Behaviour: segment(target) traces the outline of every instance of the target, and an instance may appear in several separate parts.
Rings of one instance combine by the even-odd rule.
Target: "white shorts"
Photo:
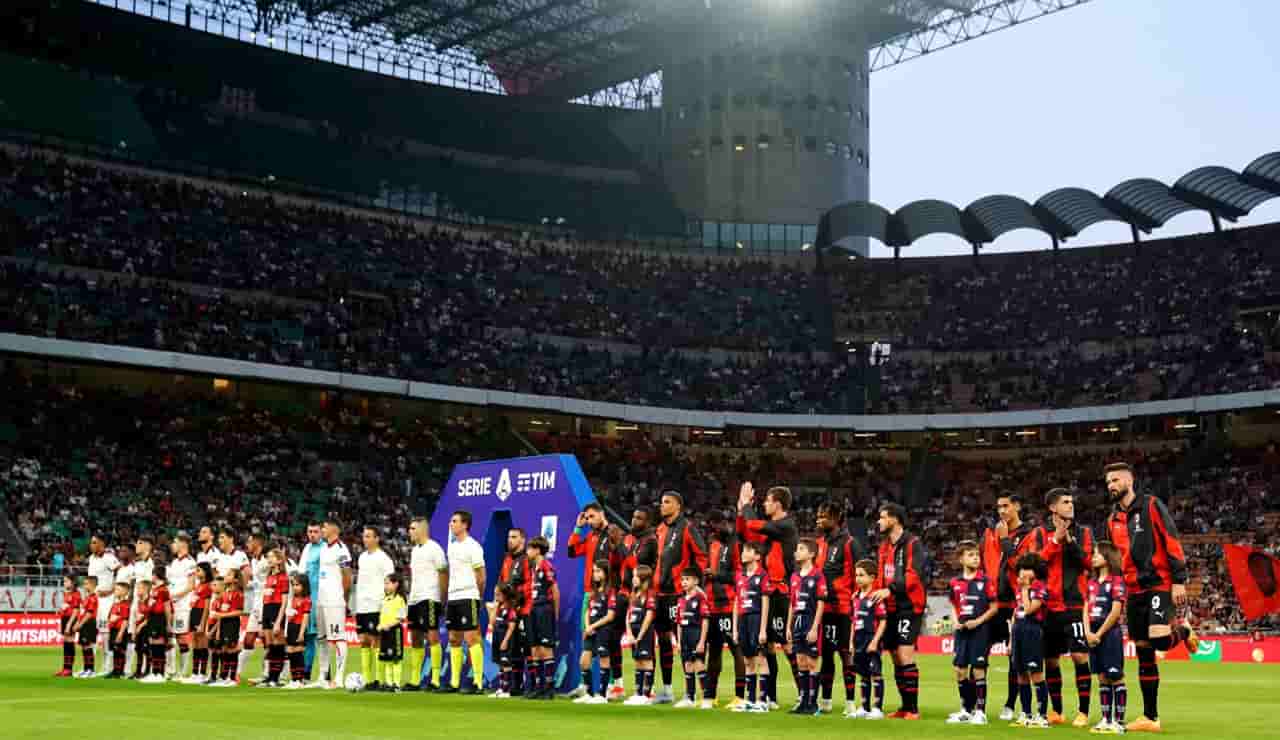
[[[345,631],[346,627],[346,605],[333,606],[325,605],[318,605],[315,610],[317,633],[323,639],[333,642],[341,641],[346,639]]]
[[[115,599],[114,594],[105,597],[99,596],[98,608],[96,614],[96,622],[99,635],[106,635],[108,626],[109,613],[114,604]]]
[[[173,633],[176,635],[183,635],[192,631],[190,623],[191,607],[189,603],[186,605],[175,605],[174,610]]]
[[[262,632],[262,619],[263,613],[262,604],[257,604],[249,615],[246,628],[246,633]]]

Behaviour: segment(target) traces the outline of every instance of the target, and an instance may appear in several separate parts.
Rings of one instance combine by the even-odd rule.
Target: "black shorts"
[[[791,634],[792,638],[791,646],[793,655],[815,658],[820,657],[823,640],[820,626],[814,642],[809,642],[807,637],[813,626],[812,615],[797,615],[792,626]]]
[[[556,615],[551,604],[534,605],[528,618],[529,634],[531,647],[548,648],[556,647],[558,640],[556,620]]]
[[[656,600],[656,611],[652,625],[652,629],[657,633],[666,634],[674,632],[678,623],[678,606],[680,597],[673,595],[659,595]]]
[[[231,648],[236,646],[240,643],[241,621],[239,617],[229,617],[220,619],[214,637],[211,641],[211,647],[221,649]]]
[[[760,655],[763,647],[760,638],[760,627],[761,613],[739,614],[738,625],[738,645],[744,658],[753,658]]]
[[[642,636],[635,640],[632,645],[632,656],[634,660],[650,661],[654,659],[656,644],[655,631],[652,624],[646,633]]]
[[[855,671],[859,676],[869,677],[880,676],[882,672],[882,660],[880,651],[868,652],[865,645],[856,651],[853,657]]]
[[[736,645],[734,641],[732,632],[733,618],[731,614],[712,614],[710,618],[708,627],[707,648],[708,655],[723,651],[726,646],[732,650],[736,650]]]
[[[116,629],[109,629],[108,648],[113,652],[120,651],[124,651],[129,643],[128,635],[126,634],[123,639],[117,639],[118,628]]]
[[[81,646],[88,647],[93,645],[97,642],[98,632],[96,623],[92,620],[88,620],[81,627],[78,634],[78,641]]]
[[[1171,624],[1173,605],[1170,591],[1148,591],[1137,594],[1131,594],[1127,600],[1126,619],[1129,638],[1134,641],[1146,641],[1150,639],[1149,628],[1154,626]]]
[[[1011,669],[1017,673],[1037,673],[1044,670],[1043,633],[1042,625],[1029,620],[1015,624],[1012,632],[1011,645]]]
[[[842,654],[849,649],[851,626],[851,615],[836,613],[824,613],[822,623],[821,635],[822,649],[823,653],[832,654]]]
[[[1098,644],[1090,650],[1090,672],[1110,680],[1118,680],[1124,678],[1124,643],[1120,628],[1118,624],[1112,627],[1103,637]]]
[[[987,623],[991,626],[990,639],[992,644],[1003,643],[1007,643],[1010,638],[1010,621],[1013,616],[1013,607],[1000,607],[995,616]]]
[[[357,613],[355,618],[356,628],[357,635],[377,635],[378,631],[377,627],[379,619],[379,613],[373,612],[371,613]]]
[[[261,623],[261,628],[263,632],[269,632],[274,631],[276,622],[279,617],[282,605],[278,603],[263,604]]]
[[[303,646],[305,643],[305,625],[289,623],[285,628],[285,638],[287,646]]]
[[[379,661],[393,662],[403,659],[404,636],[400,624],[378,632],[379,640]]]
[[[195,632],[203,627],[205,612],[204,608],[193,608],[190,612],[188,620],[188,624],[191,632]]]
[[[149,640],[166,639],[169,637],[167,618],[162,614],[150,614],[148,616],[145,631],[145,638]],[[144,637],[140,632],[137,639],[142,640]]]
[[[422,632],[434,631],[439,629],[440,608],[440,602],[427,599],[408,606],[408,622],[410,630]]]
[[[60,619],[60,633],[64,636],[64,640],[66,639],[65,636],[68,629],[72,623],[72,617],[68,616],[62,616]]]
[[[704,645],[702,651],[698,651],[698,643],[701,636],[701,627],[696,628],[682,628],[680,635],[680,648],[681,660],[686,663],[693,662],[697,662],[705,660],[706,651]]]
[[[446,610],[446,627],[451,632],[463,632],[479,630],[479,619],[480,599],[465,599],[448,602]]]
[[[786,645],[786,638],[787,616],[789,612],[789,597],[778,593],[774,593],[769,596],[769,622],[766,629],[767,642],[772,645]]]
[[[1047,657],[1053,658],[1067,653],[1088,654],[1089,648],[1084,636],[1083,613],[1077,609],[1073,611],[1054,612],[1048,611],[1044,627],[1044,652]]]
[[[986,623],[976,629],[955,631],[953,638],[953,666],[959,668],[967,668],[986,669],[991,645],[989,623]]]
[[[602,629],[590,636],[583,636],[582,652],[590,654],[598,658],[609,658],[612,640],[612,631],[608,629]]]
[[[900,612],[893,613],[887,617],[888,623],[883,636],[882,645],[883,649],[890,651],[903,646],[914,646],[918,638],[922,620],[922,615],[910,611]]]
[[[622,638],[625,632],[625,619],[629,612],[629,600],[627,596],[620,594],[616,598],[615,619],[609,628],[611,653],[620,654]]]

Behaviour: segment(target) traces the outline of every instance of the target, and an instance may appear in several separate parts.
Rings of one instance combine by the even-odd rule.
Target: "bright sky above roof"
[[[1280,28],[1280,4],[1271,0],[1164,0],[1136,3],[1125,0],[1097,0],[1080,7],[876,73],[871,78],[871,198],[892,211],[918,198],[941,198],[962,207],[985,195],[1006,193],[1031,201],[1060,186],[1083,186],[1101,195],[1124,179],[1150,176],[1169,184],[1198,165],[1224,165],[1238,172],[1258,155],[1280,149],[1280,46],[1274,33]],[[1130,241],[1129,226],[1107,222],[1089,228],[1063,248]],[[955,237],[934,234],[903,250],[903,256],[969,253],[969,246]],[[1002,236],[987,251],[1014,251],[1049,248],[1047,235],[1021,229]],[[1180,215],[1146,239],[1211,230],[1206,212]],[[1280,221],[1280,197],[1263,204],[1238,224],[1245,225]],[[891,251],[872,241],[872,257],[891,256]]]

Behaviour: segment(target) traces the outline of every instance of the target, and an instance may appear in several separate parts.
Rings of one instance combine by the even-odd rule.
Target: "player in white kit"
[[[265,583],[270,571],[270,565],[265,547],[264,537],[258,533],[254,533],[249,536],[247,543],[247,551],[250,561],[250,579],[246,587],[245,602],[249,616],[241,650],[238,656],[237,676],[243,673],[245,666],[253,654],[263,628],[262,621],[264,604],[263,600]],[[260,678],[250,679],[249,683],[255,685],[261,682]]]
[[[190,656],[192,626],[190,622],[191,610],[194,599],[194,575],[197,565],[195,559],[191,555],[191,538],[185,534],[180,534],[175,537],[173,544],[174,557],[167,566],[166,576],[173,603],[174,634],[177,642],[177,665],[173,665],[175,656],[170,650],[167,671],[171,677],[181,677],[185,675],[189,667],[187,663]]]
[[[347,602],[352,582],[352,559],[349,550],[341,540],[339,525],[331,519],[325,522],[322,529],[323,543],[319,563],[319,586],[315,606],[317,628],[320,632],[317,655],[320,676],[324,676],[329,667],[329,654],[333,651],[336,664],[329,681],[319,680],[310,687],[332,689],[342,685],[348,649],[345,632]]]
[[[366,526],[362,533],[363,553],[358,557],[355,605],[357,628],[361,643],[361,667],[367,686],[377,689],[382,684],[377,680],[380,637],[378,627],[380,614],[385,594],[384,581],[387,576],[395,572],[395,567],[391,559],[381,547],[380,533],[375,527]]]
[[[213,557],[213,566],[216,577],[224,579],[230,573],[234,571],[239,572],[241,581],[244,585],[244,608],[246,612],[251,612],[252,605],[250,589],[253,580],[251,563],[249,558],[244,551],[236,548],[234,533],[230,529],[224,528],[218,531],[217,540],[217,552]],[[242,668],[245,653],[241,651],[237,664],[238,668]],[[234,680],[239,681],[239,670]]]
[[[140,602],[138,584],[142,582],[151,583],[155,568],[153,557],[154,541],[148,536],[140,536],[135,544],[135,558],[132,565],[131,576],[133,587],[133,595],[130,616],[130,648],[133,654],[138,659],[132,675],[137,679],[148,673],[150,668],[149,656],[149,645],[143,632],[138,626],[140,619]],[[130,659],[126,658],[126,672]]]
[[[413,546],[410,565],[411,587],[408,603],[408,618],[412,647],[408,650],[409,659],[405,675],[407,690],[418,690],[421,680],[426,648],[430,650],[431,679],[427,686],[432,689],[438,683],[442,659],[442,649],[439,642],[439,622],[442,611],[442,599],[448,588],[448,567],[444,551],[438,543],[430,538],[426,517],[412,519],[409,529],[409,537]]]
[[[116,571],[122,565],[113,553],[106,549],[105,539],[103,535],[95,535],[90,538],[88,565],[88,575],[94,577],[97,582],[98,607],[96,617],[98,637],[95,648],[96,656],[96,664],[102,667],[98,675],[103,676],[110,672],[107,661],[109,632],[107,628],[108,617],[114,602],[114,584],[116,580]]]
[[[219,552],[215,540],[214,532],[210,526],[206,525],[200,528],[197,535],[196,545],[197,545],[194,555],[197,565],[208,562],[211,568],[214,566],[216,558]]]

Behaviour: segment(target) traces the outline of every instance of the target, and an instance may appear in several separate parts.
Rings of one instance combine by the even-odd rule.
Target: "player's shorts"
[[[990,641],[992,645],[999,643],[1007,643],[1010,638],[1010,620],[1012,619],[1014,610],[1012,606],[1000,606],[997,613],[988,623],[991,629],[990,634]]]
[[[616,598],[615,621],[609,626],[610,638],[610,646],[611,654],[620,654],[622,638],[625,632],[625,621],[626,617],[629,612],[629,598],[625,595],[619,594]]]
[[[286,645],[291,646],[303,646],[305,642],[305,629],[303,624],[288,623],[285,630]]]
[[[263,631],[270,631],[274,630],[276,622],[280,615],[282,604],[278,603],[263,604],[262,617],[262,625]]]
[[[517,614],[516,630],[511,647],[511,653],[514,658],[519,650],[519,655],[524,656],[528,654],[528,649],[532,644],[530,636],[530,627],[531,614]]]
[[[815,642],[809,642],[807,636],[814,626],[811,615],[797,615],[792,626],[791,634],[792,638],[791,646],[793,655],[815,658],[820,657],[823,640],[820,629]]]
[[[448,602],[446,610],[446,627],[450,632],[458,631],[462,632],[478,630],[479,626],[479,619],[480,599],[462,599]]]
[[[78,641],[81,646],[88,647],[96,643],[98,636],[98,629],[95,621],[89,620],[82,625],[79,631],[78,637]]]
[[[726,646],[733,650],[736,646],[732,633],[733,619],[732,614],[712,614],[709,618],[707,644],[707,651],[709,655],[723,651]]]
[[[553,606],[549,604],[534,605],[528,617],[529,637],[530,647],[549,648],[554,648],[557,643],[556,617]]]
[[[145,630],[147,639],[153,640],[158,639],[169,639],[168,623],[165,614],[149,614]],[[143,639],[142,634],[137,637]]]
[[[696,628],[682,628],[680,635],[680,644],[681,660],[686,663],[691,662],[696,662],[705,660],[705,644],[701,653],[697,650],[699,640],[701,636],[701,627]]]
[[[368,612],[366,613],[357,613],[355,618],[356,626],[356,631],[358,635],[375,635],[379,634],[378,625],[380,615],[376,612]]]
[[[673,632],[677,628],[678,622],[679,597],[674,595],[659,595],[656,600],[656,610],[651,628],[656,632],[665,634]]]
[[[786,639],[787,615],[789,611],[789,600],[786,595],[775,593],[769,595],[769,621],[766,631],[767,643],[774,645],[785,645]]]
[[[763,647],[760,640],[760,626],[761,614],[756,613],[739,615],[738,634],[738,645],[744,658],[753,658],[760,655]]]
[[[1126,622],[1129,638],[1134,641],[1145,641],[1150,639],[1149,628],[1152,626],[1169,625],[1173,607],[1170,591],[1148,591],[1142,593],[1129,595],[1126,608]]]
[[[263,611],[264,607],[262,603],[255,603],[249,614],[246,627],[245,629],[246,633],[252,633],[261,632],[265,623]]]
[[[333,642],[345,639],[346,619],[346,605],[326,605],[322,604],[315,607],[315,614],[318,633],[322,639]]]
[[[1011,640],[1011,669],[1018,673],[1035,673],[1044,671],[1043,628],[1037,623],[1025,620],[1014,624]]]
[[[129,643],[129,639],[127,633],[123,639],[117,639],[118,628],[108,630],[108,649],[112,651],[124,651]]]
[[[857,649],[853,657],[855,672],[861,676],[879,676],[882,672],[882,660],[880,651],[868,652],[865,645]]]
[[[110,611],[114,604],[114,594],[107,596],[99,596],[98,608],[96,614],[96,624],[99,632],[106,632],[108,629],[108,623]]]
[[[379,640],[379,661],[393,662],[403,659],[404,637],[402,627],[398,624],[393,627],[378,632]]]
[[[604,629],[583,638],[582,652],[590,654],[598,658],[608,658],[610,654],[613,630]]]
[[[211,642],[211,647],[222,649],[235,647],[239,645],[241,633],[241,621],[239,617],[220,618],[214,638]]]
[[[1120,628],[1118,624],[1112,627],[1102,638],[1097,646],[1090,649],[1090,672],[1104,678],[1115,680],[1123,679],[1124,673],[1124,643]],[[1097,627],[1102,627],[1101,622]]]
[[[1084,628],[1081,611],[1077,609],[1073,611],[1047,612],[1044,627],[1044,652],[1047,657],[1056,657],[1066,653],[1088,654],[1090,650],[1084,635]]]
[[[888,615],[886,629],[883,636],[882,643],[883,649],[891,651],[903,646],[914,646],[918,638],[923,615],[908,611],[901,611]]]
[[[652,624],[648,631],[641,637],[633,642],[632,647],[632,656],[634,660],[638,661],[642,660],[649,661],[654,659],[656,644],[655,631]]]
[[[174,612],[173,631],[174,635],[183,635],[188,633],[193,630],[191,618],[194,610],[189,606],[182,608],[175,607]]]
[[[201,608],[191,608],[188,620],[188,628],[190,632],[194,632],[200,629],[203,625],[205,614],[205,610]]]
[[[73,617],[69,616],[62,616],[60,619],[60,634],[64,635],[64,640],[69,627],[72,623]]]
[[[440,602],[427,599],[408,606],[408,626],[412,631],[426,632],[439,630]]]
[[[985,669],[988,664],[988,658],[991,646],[989,622],[973,630],[962,630],[954,633],[953,666],[959,668],[968,668]]]
[[[822,651],[828,654],[840,654],[847,650],[850,642],[851,624],[851,618],[849,614],[831,613],[824,613],[822,623],[821,633]]]

